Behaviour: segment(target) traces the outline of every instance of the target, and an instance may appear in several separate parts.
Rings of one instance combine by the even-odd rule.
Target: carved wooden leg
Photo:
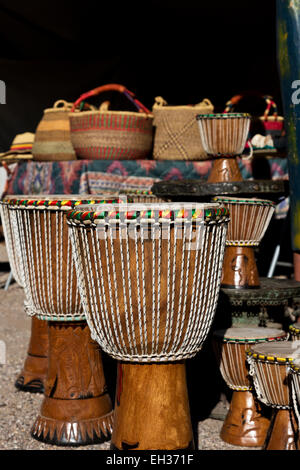
[[[253,247],[230,246],[226,246],[224,258],[221,286],[227,288],[256,288],[260,286],[259,276],[255,259],[254,251]]]
[[[277,410],[274,410],[270,427],[266,441],[264,446],[264,450],[297,450],[296,443],[296,434],[297,426],[296,421],[294,415],[291,410],[286,410],[281,409]]]
[[[32,429],[32,436],[38,440],[55,445],[75,446],[100,443],[110,439],[112,430],[112,404],[106,388],[100,349],[97,343],[91,339],[89,329],[86,322],[49,322],[49,367],[45,387],[45,396],[41,407],[41,411]]]
[[[166,363],[136,364],[120,362],[118,366],[118,374],[115,406],[114,427],[112,438],[112,449],[127,450],[164,450],[193,449],[194,447],[186,380],[185,362]]]
[[[236,157],[227,157],[223,158],[215,157],[213,160],[212,168],[207,181],[210,183],[226,182],[239,181],[243,181],[243,179],[237,162]]]
[[[44,393],[44,383],[46,378],[48,366],[48,326],[47,322],[38,319],[32,316],[31,325],[31,336],[26,359],[22,370],[15,383],[15,387],[20,390],[35,393]]]
[[[251,447],[260,447],[264,444],[270,424],[270,420],[262,415],[262,410],[259,403],[250,391],[234,391],[233,393],[229,411],[223,424],[220,436],[225,442],[238,446]]]

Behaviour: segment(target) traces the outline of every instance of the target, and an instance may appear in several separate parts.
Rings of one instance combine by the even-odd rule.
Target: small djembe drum
[[[230,210],[230,221],[228,229],[222,279],[222,287],[227,288],[256,288],[260,286],[259,275],[257,268],[254,249],[259,245],[268,227],[275,208],[274,202],[266,200],[253,198],[249,199],[219,196],[214,198],[213,200],[222,204]]]
[[[44,389],[44,382],[46,377],[48,365],[48,325],[44,322],[33,316],[34,314],[25,299],[24,306],[25,312],[32,317],[31,324],[31,334],[26,358],[22,370],[15,383],[16,388],[23,391],[27,391],[33,393],[43,393]],[[12,273],[14,278],[20,287],[24,287],[23,273],[20,262],[20,256],[17,250],[10,214],[7,203],[13,196],[8,195],[0,202],[0,210],[7,253]]]
[[[247,363],[246,352],[250,345],[259,344],[266,342],[274,342],[288,339],[288,335],[283,331],[278,329],[254,327],[252,328],[230,328],[226,330],[218,330],[213,333],[213,344],[217,360],[219,362],[221,374],[227,385],[233,392],[229,410],[221,430],[220,436],[224,441],[233,445],[249,447],[261,447],[265,441],[270,422],[252,391],[252,383],[249,379],[249,374]]]
[[[112,404],[108,394],[104,376],[101,355],[98,344],[91,339],[82,306],[78,289],[65,215],[66,211],[82,202],[96,202],[85,200],[84,196],[74,196],[67,200],[62,196],[43,196],[41,200],[24,200],[20,199],[10,200],[8,207],[14,224],[16,241],[19,248],[24,274],[24,287],[28,302],[38,318],[49,323],[49,362],[44,397],[40,413],[33,426],[31,433],[34,438],[50,444],[75,446],[102,442],[110,438],[112,430]]]
[[[208,178],[208,183],[213,183],[235,181],[242,181],[242,177],[239,168],[236,157],[242,154],[247,141],[250,124],[250,115],[243,113],[227,113],[222,114],[202,114],[196,115],[203,147],[206,153],[213,158],[212,168]]]
[[[257,397],[261,402],[274,409],[269,430],[264,446],[265,450],[296,450],[295,433],[297,426],[294,414],[292,410],[292,403],[289,384],[289,367],[295,356],[297,356],[297,347],[300,348],[295,341],[288,341],[284,342],[277,342],[252,345],[246,353],[248,362],[250,366],[250,374],[252,377]]]
[[[81,297],[92,336],[108,354],[119,361],[116,393],[112,449],[126,450],[173,449],[185,449],[194,447],[186,383],[185,360],[196,355],[206,338],[214,316],[219,289],[228,218],[228,211],[217,204],[166,204],[139,204],[95,206],[80,206],[67,215]]]
[[[290,337],[292,341],[295,341],[300,340],[300,323],[298,322],[289,326]]]

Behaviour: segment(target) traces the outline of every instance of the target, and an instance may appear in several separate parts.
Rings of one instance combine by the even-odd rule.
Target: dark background
[[[84,92],[107,83],[121,83],[134,93],[147,107],[151,108],[157,95],[163,96],[169,104],[194,104],[207,97],[213,102],[216,111],[223,111],[226,101],[237,93],[250,90],[273,95],[281,110],[279,81],[276,57],[276,1],[250,0],[207,1],[193,0],[146,0],[122,2],[70,2],[53,0],[33,1],[18,1],[0,0],[0,79],[6,82],[6,104],[0,107],[0,152],[7,150],[16,134],[28,131],[34,132],[45,108],[52,107],[55,101],[62,98],[72,102]],[[265,105],[259,100],[251,100],[242,111],[263,111]],[[112,96],[112,106],[121,107],[128,106],[122,99]]]

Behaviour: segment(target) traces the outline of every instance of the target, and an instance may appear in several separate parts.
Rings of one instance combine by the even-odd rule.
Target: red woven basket
[[[134,159],[144,159],[150,156],[152,150],[153,138],[153,115],[141,102],[136,99],[134,94],[121,85],[115,84],[109,84],[97,88],[81,95],[79,99],[73,105],[72,111],[69,115],[70,121],[70,133],[73,146],[78,158],[95,160],[100,159],[127,160]],[[137,112],[125,111],[112,111],[107,108],[107,102],[103,103],[99,110],[87,111],[82,112],[77,108],[83,101],[90,97],[109,91],[117,91],[124,94],[134,105],[138,110]]]

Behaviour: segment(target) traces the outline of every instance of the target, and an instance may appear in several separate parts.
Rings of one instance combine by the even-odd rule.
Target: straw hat
[[[34,141],[35,135],[34,133],[27,132],[22,134],[17,134],[14,139],[9,150],[3,153],[0,153],[0,160],[10,162],[15,160],[28,159],[33,159],[32,152],[32,146]]]

